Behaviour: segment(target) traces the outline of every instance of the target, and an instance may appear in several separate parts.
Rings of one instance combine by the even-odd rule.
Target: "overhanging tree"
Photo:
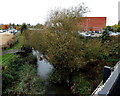
[[[47,29],[46,31],[50,34],[52,34],[52,35],[47,37],[49,40],[48,46],[51,46],[48,49],[47,53],[50,58],[50,60],[55,67],[59,69],[59,68],[62,69],[72,71],[76,68],[80,68],[83,64],[84,66],[84,62],[80,62],[83,61],[83,58],[81,57],[83,53],[81,49],[79,48],[84,47],[81,45],[84,43],[79,40],[78,30],[79,31],[81,30],[81,28],[78,24],[82,18],[80,17],[83,17],[84,13],[88,12],[87,6],[86,8],[83,4],[78,5],[78,6],[67,9],[59,9],[51,11],[48,19],[46,23]]]
[[[29,43],[25,43],[33,47],[37,50],[44,54],[48,55],[49,59],[49,60],[53,65],[54,67],[58,69],[62,69],[63,71],[68,70],[68,72],[72,71],[76,69],[78,69],[83,66],[84,66],[85,62],[84,63],[84,58],[82,57],[84,54],[82,49],[84,49],[83,44],[84,44],[82,40],[80,40],[79,36],[78,31],[81,30],[81,27],[77,25],[79,24],[82,19],[81,17],[83,17],[84,13],[88,12],[88,10],[83,3],[75,7],[73,7],[66,9],[57,9],[50,12],[49,17],[48,16],[45,26],[46,24],[46,30],[40,30],[45,32],[31,32],[30,36],[30,39],[28,35],[27,35],[26,39],[27,38],[26,42],[29,38]],[[30,43],[31,41],[31,45]],[[35,43],[32,43],[33,42]]]
[[[39,51],[43,54],[47,55],[49,57],[48,59],[51,64],[53,64],[54,68],[60,71],[59,74],[63,77],[68,76],[65,74],[69,74],[75,70],[79,69],[85,66],[87,63],[96,61],[101,55],[106,53],[106,49],[102,47],[102,45],[100,41],[98,40],[94,40],[90,39],[86,40],[85,38],[80,38],[78,32],[81,28],[78,24],[82,19],[81,17],[87,12],[87,8],[83,5],[78,5],[80,6],[70,8],[68,9],[58,9],[50,12],[49,18],[47,20],[45,26],[46,24],[46,29],[42,30],[38,30],[34,32],[33,30],[30,32],[25,32],[26,36],[26,45],[32,46],[34,48]]]

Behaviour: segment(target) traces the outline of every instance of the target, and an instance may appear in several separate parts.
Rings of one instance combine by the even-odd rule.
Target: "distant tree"
[[[10,25],[13,27],[14,29],[16,26],[14,23]]]
[[[27,28],[27,26],[24,22],[21,26],[21,33],[24,32]]]
[[[20,29],[17,25],[15,29],[18,30]]]
[[[116,24],[112,26],[114,32],[117,32],[117,30],[119,26],[119,25]]]
[[[117,28],[117,32],[120,32],[120,26]]]
[[[106,26],[106,27],[108,30],[109,31],[113,31],[112,27],[110,26]]]
[[[32,26],[29,24],[31,23],[27,24],[28,26]]]
[[[103,44],[107,39],[108,41],[109,36],[109,32],[107,28],[106,28],[101,37]]]
[[[120,26],[120,21],[118,21],[118,25]]]
[[[31,24],[29,23],[27,24],[26,24],[28,28],[31,28]]]
[[[2,25],[2,29],[8,29],[8,25]]]
[[[35,28],[38,28],[43,29],[45,27],[43,25],[38,23],[38,24],[35,25]]]
[[[18,23],[16,26],[20,26]]]

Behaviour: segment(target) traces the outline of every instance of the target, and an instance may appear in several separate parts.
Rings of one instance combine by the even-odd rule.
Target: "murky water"
[[[37,74],[42,78],[45,80],[49,79],[48,78],[48,76],[52,71],[53,67],[47,60],[43,58],[43,56],[40,52],[33,50],[33,55],[37,56]]]
[[[53,68],[53,67],[44,57],[43,59],[43,55],[39,52],[34,50],[32,50],[33,56],[34,54],[37,58],[37,74],[42,78],[45,80],[45,88],[46,86],[45,96],[50,96],[52,93],[52,96],[71,96],[70,93],[70,91],[68,87],[64,85],[56,85],[50,84],[49,80],[48,79],[49,74],[52,72]]]
[[[43,59],[43,60],[40,61],[40,60],[37,61],[38,67],[37,66],[38,70],[37,68],[38,76],[39,74],[42,78],[47,79],[48,79],[48,76],[50,72],[51,74],[53,67],[48,61]]]

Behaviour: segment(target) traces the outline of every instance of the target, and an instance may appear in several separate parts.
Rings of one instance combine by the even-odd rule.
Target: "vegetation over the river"
[[[67,9],[63,9],[52,11],[49,16],[48,20],[46,23],[46,28],[43,29],[45,30],[29,31],[25,31],[24,33],[25,37],[25,41],[24,43],[26,47],[32,47],[39,51],[44,55],[47,55],[50,62],[58,72],[53,73],[56,75],[51,76],[51,80],[55,82],[59,82],[68,76],[79,70],[83,76],[87,79],[86,84],[89,85],[87,82],[91,83],[93,88],[98,84],[99,84],[102,79],[101,77],[103,65],[108,63],[108,61],[115,62],[119,60],[120,56],[118,52],[119,47],[120,43],[118,41],[118,37],[110,37],[105,34],[106,35],[103,34],[102,38],[95,38],[89,37],[91,38],[86,38],[80,37],[78,33],[81,29],[81,27],[76,25],[79,21],[80,23],[81,18],[87,11],[85,5],[81,5],[74,8]],[[84,68],[88,69],[91,68],[91,70],[87,71],[83,71]],[[89,92],[87,91],[89,87],[86,87],[86,91],[82,91],[85,92]],[[78,88],[80,92],[82,95],[82,93],[81,89]],[[100,62],[105,63],[103,64],[99,63]],[[114,63],[110,63],[110,67],[112,64]],[[95,79],[99,77],[99,80]],[[84,73],[88,74],[86,75],[86,77]],[[93,81],[90,80],[91,77]],[[91,67],[92,65],[93,69]],[[94,75],[95,73],[96,77]],[[97,82],[97,83],[94,82],[98,81]],[[58,75],[60,76],[55,76]],[[79,87],[81,86],[76,86]]]

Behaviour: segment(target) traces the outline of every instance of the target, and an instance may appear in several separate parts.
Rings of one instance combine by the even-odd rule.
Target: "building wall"
[[[106,26],[106,17],[82,17],[82,21],[78,24],[83,28],[83,31],[98,31],[102,29]]]
[[[120,0],[118,3],[118,21],[120,21]]]

